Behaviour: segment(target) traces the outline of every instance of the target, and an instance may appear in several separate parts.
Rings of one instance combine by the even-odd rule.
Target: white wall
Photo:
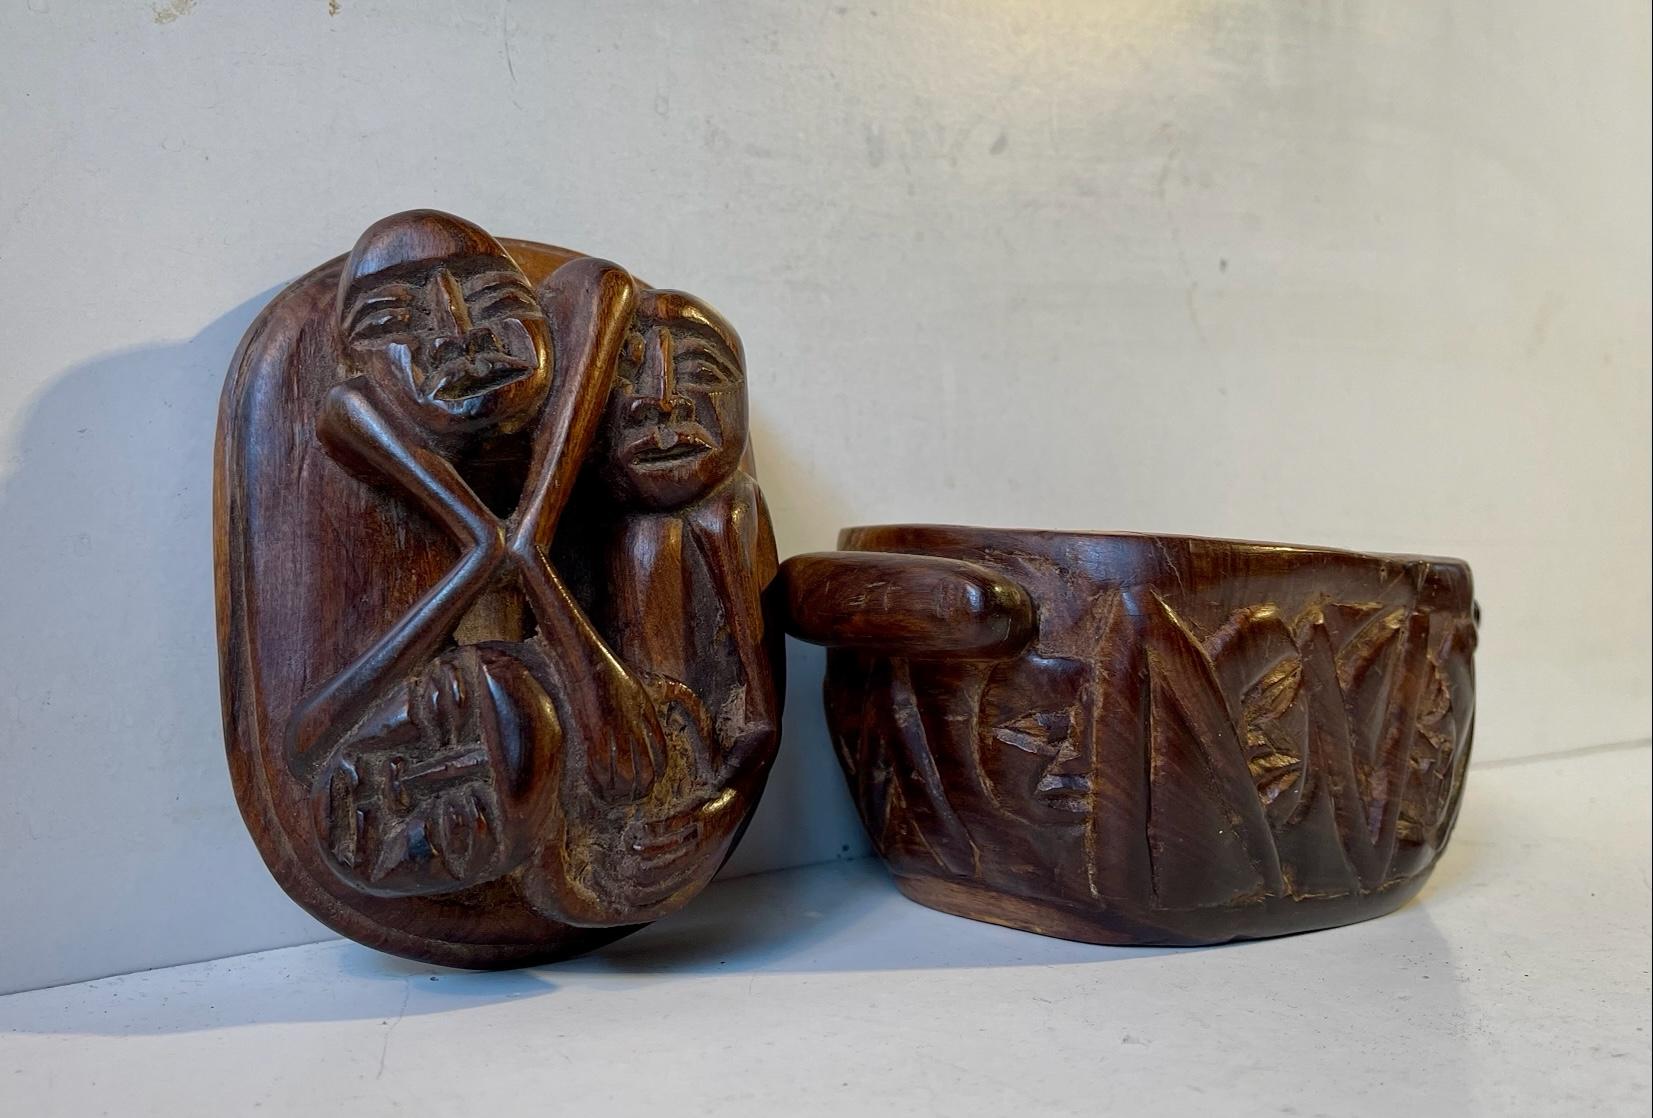
[[[323,935],[268,879],[235,815],[221,753],[211,600],[209,458],[218,388],[238,335],[279,284],[347,246],[372,218],[418,204],[456,210],[498,233],[563,241],[705,295],[736,321],[749,350],[758,451],[784,554],[829,546],[840,524],[895,519],[1176,531],[1459,554],[1473,562],[1485,611],[1478,757],[1483,760],[1645,736],[1649,726],[1649,25],[1645,3],[1236,3],[644,3],[328,0],[6,0],[0,23],[0,991],[294,942]],[[749,870],[863,850],[825,741],[816,699],[820,654],[796,646],[783,765],[737,866]]]

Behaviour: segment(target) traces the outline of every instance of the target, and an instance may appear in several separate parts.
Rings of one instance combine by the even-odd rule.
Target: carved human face
[[[1092,807],[1092,760],[1085,700],[1087,667],[1083,660],[1027,654],[996,664],[981,695],[977,747],[983,775],[996,804],[1008,814],[1031,824],[1082,824]]]
[[[505,646],[468,645],[441,654],[372,705],[315,781],[309,798],[314,822],[328,865],[354,887],[373,894],[408,896],[447,892],[479,883],[511,869],[539,843],[543,821],[556,802],[556,757],[564,741],[553,703],[530,667]]]
[[[677,292],[646,291],[641,294],[636,318],[623,344],[599,447],[602,474],[611,492],[623,506],[656,510],[678,508],[708,493],[738,468],[746,444],[747,410],[743,358],[737,337],[716,313],[692,297]]]
[[[490,431],[509,433],[528,425],[545,401],[550,379],[548,326],[524,275],[508,257],[480,254],[419,261],[368,276],[350,285],[342,302],[340,325],[351,364],[392,393],[422,427],[438,436]]]

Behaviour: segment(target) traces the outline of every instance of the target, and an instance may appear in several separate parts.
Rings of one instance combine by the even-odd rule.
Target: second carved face
[[[1030,651],[995,664],[980,699],[976,741],[977,754],[986,788],[1001,812],[1029,823],[1061,826],[1082,824],[1092,809],[1092,754],[1087,698],[1088,664],[1076,659],[1038,655]]]
[[[666,511],[683,506],[710,492],[738,468],[746,446],[747,406],[743,355],[736,335],[716,312],[693,297],[678,291],[641,290],[636,317],[623,342],[614,389],[599,439],[598,470],[605,486],[623,507]]]

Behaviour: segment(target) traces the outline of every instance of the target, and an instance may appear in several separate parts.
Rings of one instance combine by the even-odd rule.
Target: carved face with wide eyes
[[[509,433],[528,425],[543,404],[549,384],[549,336],[546,321],[523,274],[509,259],[490,254],[416,262],[363,278],[348,288],[341,309],[341,331],[352,365],[398,396],[418,423],[437,435],[490,431]]]
[[[746,444],[747,412],[743,358],[737,337],[717,313],[683,292],[645,291],[640,294],[637,315],[624,340],[599,448],[600,471],[610,490],[623,506],[660,510],[680,507],[708,493],[738,468]]]
[[[1028,823],[1073,825],[1083,822],[1092,807],[1092,770],[1084,696],[1087,668],[1083,661],[1060,657],[1045,657],[1029,653],[997,664],[984,689],[979,710],[978,749],[982,771],[989,790],[1003,811]]]

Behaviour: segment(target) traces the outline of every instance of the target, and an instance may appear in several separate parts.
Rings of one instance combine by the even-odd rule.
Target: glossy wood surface
[[[794,557],[787,562],[781,586],[794,635],[805,640],[840,648],[910,655],[1007,655],[1019,650],[1034,633],[1034,605],[1020,586],[982,566],[957,560],[872,553],[838,552]]]
[[[1387,913],[1417,891],[1446,844],[1458,811],[1472,739],[1477,615],[1468,567],[1458,561],[1204,539],[896,525],[845,530],[838,552],[798,557],[781,566],[791,632],[830,648],[824,693],[829,728],[863,821],[902,890],[918,901],[946,911],[1072,939],[1119,944],[1200,944],[1309,930]],[[998,645],[976,638],[989,601],[1016,602],[1020,590],[1033,610],[1022,639]],[[952,623],[963,636],[951,647],[943,630]]]
[[[748,454],[744,354],[729,323],[694,296],[648,288],[617,265],[531,242],[503,241],[452,215],[413,210],[370,226],[350,253],[296,280],[254,322],[233,362],[222,399],[215,476],[216,565],[225,728],[233,786],[253,837],[279,883],[303,906],[337,931],[384,950],[451,965],[494,966],[548,959],[588,949],[683,906],[727,859],[759,796],[779,739],[779,629],[765,621],[766,590],[777,568],[773,537]]]

